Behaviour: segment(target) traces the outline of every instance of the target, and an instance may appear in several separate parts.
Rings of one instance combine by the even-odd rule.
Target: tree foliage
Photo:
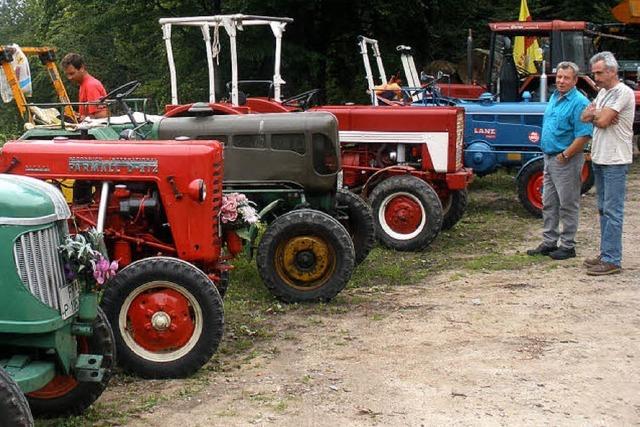
[[[162,17],[208,15],[218,12],[291,17],[295,21],[288,25],[284,36],[282,73],[286,82],[285,95],[313,88],[322,88],[328,102],[366,101],[364,72],[356,43],[358,34],[379,39],[388,74],[401,67],[394,47],[399,44],[412,45],[418,66],[439,58],[454,62],[465,56],[465,42],[468,29],[473,31],[476,46],[488,46],[487,22],[497,20],[515,20],[518,16],[520,0],[415,0],[354,0],[347,2],[332,0],[155,0],[151,1],[131,0],[0,0],[0,44],[45,45],[58,47],[59,57],[70,51],[81,53],[88,63],[90,72],[102,80],[108,90],[131,80],[139,80],[144,84],[136,95],[152,97],[158,110],[169,100],[169,77],[165,51],[158,19]],[[207,73],[202,35],[195,29],[174,28],[175,57],[179,74],[181,102],[207,99]],[[239,38],[240,79],[270,79],[273,65],[273,38],[268,29],[246,29]],[[596,0],[589,2],[577,2],[573,0],[529,0],[529,7],[534,19],[575,19],[602,22],[612,20],[609,10],[618,0]],[[53,100],[53,92],[36,61],[31,61],[34,79],[35,100]],[[0,133],[18,133],[15,109],[11,104],[0,107]],[[227,37],[221,33],[222,54],[218,73],[224,83],[230,79]],[[71,97],[76,97],[76,89],[67,84]],[[224,96],[224,85],[216,89]]]

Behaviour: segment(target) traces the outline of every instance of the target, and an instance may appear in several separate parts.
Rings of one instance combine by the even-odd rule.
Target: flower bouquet
[[[90,292],[98,291],[100,287],[109,279],[115,275],[118,268],[118,261],[109,262],[106,252],[102,234],[93,229],[90,230],[73,235],[67,236],[63,244],[59,247],[64,263],[64,269],[67,280],[76,282],[84,287],[85,291]]]
[[[255,208],[255,203],[251,202],[243,193],[230,193],[222,196],[221,220],[225,228],[241,228],[248,227],[259,222],[259,216]]]
[[[227,247],[230,253],[234,255],[238,253],[242,250],[243,246],[242,240],[251,241],[251,235],[250,228],[259,224],[260,217],[255,208],[255,203],[250,201],[244,194],[238,193],[223,194],[221,213],[221,221]]]

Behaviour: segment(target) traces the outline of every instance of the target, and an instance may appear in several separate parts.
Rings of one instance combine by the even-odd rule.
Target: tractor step
[[[79,354],[75,366],[76,379],[81,382],[101,382],[105,372],[104,368],[101,368],[103,359],[103,355],[83,354]]]

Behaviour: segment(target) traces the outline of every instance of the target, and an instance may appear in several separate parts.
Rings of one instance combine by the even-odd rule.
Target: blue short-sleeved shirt
[[[593,131],[593,125],[590,123],[583,123],[580,119],[581,114],[589,103],[588,99],[574,87],[563,96],[556,90],[551,96],[544,114],[541,142],[541,147],[544,153],[549,154],[555,154],[564,150],[577,138],[583,136],[591,136]]]

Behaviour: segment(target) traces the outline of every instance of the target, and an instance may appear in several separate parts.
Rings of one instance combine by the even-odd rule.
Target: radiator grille
[[[462,169],[463,165],[463,149],[464,127],[464,112],[459,111],[457,115],[456,143],[456,170]]]
[[[16,241],[14,247],[14,256],[19,275],[22,281],[32,294],[42,302],[52,308],[58,310],[60,309],[60,300],[58,289],[64,287],[66,283],[58,247],[61,243],[59,225],[55,224],[47,228],[22,234]]]

